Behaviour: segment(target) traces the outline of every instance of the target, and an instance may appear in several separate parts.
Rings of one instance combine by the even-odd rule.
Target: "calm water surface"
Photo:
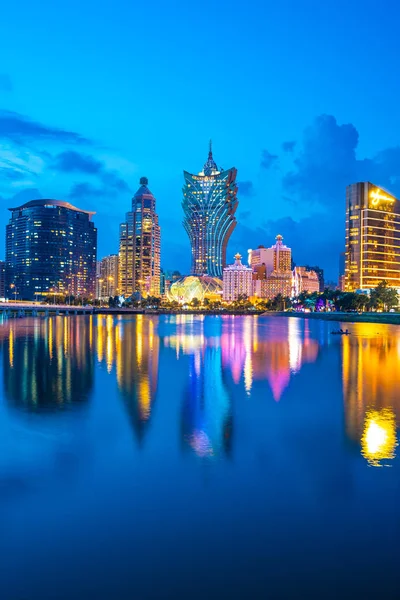
[[[212,316],[60,317],[0,321],[0,525],[0,595],[1,599],[206,598],[399,598],[400,467],[397,444],[400,413],[400,328],[391,325],[351,324],[351,337],[330,336],[332,324],[293,318]]]

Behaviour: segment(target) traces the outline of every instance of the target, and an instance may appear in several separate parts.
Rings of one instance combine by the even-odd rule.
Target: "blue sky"
[[[61,198],[97,213],[99,257],[118,250],[118,228],[143,175],[157,199],[162,233],[162,266],[188,272],[191,252],[182,224],[181,195],[183,170],[198,172],[206,159],[208,140],[212,138],[216,162],[224,168],[237,167],[239,191],[238,225],[228,246],[228,256],[258,244],[270,245],[278,232],[292,248],[296,264],[319,264],[330,278],[337,278],[338,255],[344,245],[344,197],[346,184],[367,178],[400,196],[400,127],[397,28],[400,10],[395,1],[326,1],[296,0],[232,2],[193,2],[71,1],[67,3],[42,0],[39,5],[23,0],[2,6],[0,35],[0,243],[4,248],[4,226],[8,218],[7,206],[38,196]]]

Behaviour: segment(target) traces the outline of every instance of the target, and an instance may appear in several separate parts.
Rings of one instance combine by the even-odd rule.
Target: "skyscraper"
[[[384,279],[390,287],[400,288],[400,201],[384,190],[369,182],[360,182],[347,186],[346,191],[346,238],[345,261],[345,291],[368,290],[377,286]]]
[[[132,199],[132,211],[127,214],[125,223],[121,224],[120,229],[119,270],[119,293],[127,297],[137,292],[142,297],[149,295],[160,296],[160,228],[156,211],[156,199],[148,188],[148,179],[143,176],[140,180],[140,187]]]
[[[78,209],[70,204],[59,200],[40,199],[28,202],[18,207],[9,209],[12,215],[6,228],[6,295],[31,300],[51,293],[70,294],[90,297],[95,295],[97,239],[97,231],[91,219],[94,213]]]
[[[118,254],[112,254],[103,258],[99,263],[99,271],[97,275],[97,286],[96,297],[99,299],[108,299],[117,295],[118,291]]]
[[[238,171],[234,168],[226,170],[219,169],[214,161],[210,142],[208,159],[203,169],[197,176],[184,171],[185,184],[183,190],[183,198],[182,205],[184,213],[183,225],[189,237],[192,255],[191,273],[198,276],[205,275],[222,278],[223,269],[226,265],[226,250],[228,241],[232,232],[236,225],[235,211],[238,207],[236,177]]]

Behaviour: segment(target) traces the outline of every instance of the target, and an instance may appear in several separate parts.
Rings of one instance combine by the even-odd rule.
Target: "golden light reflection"
[[[14,333],[12,328],[10,328],[9,337],[9,363],[11,368],[13,368],[14,364]]]
[[[365,417],[364,428],[363,434],[361,440],[361,453],[371,466],[384,466],[381,461],[392,460],[395,458],[395,449],[397,444],[396,435],[396,420],[393,410],[387,408],[379,411],[375,410],[368,410]]]

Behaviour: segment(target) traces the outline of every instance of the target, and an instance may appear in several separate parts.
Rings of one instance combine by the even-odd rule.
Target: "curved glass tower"
[[[213,158],[211,145],[210,141],[209,155],[203,170],[197,176],[184,171],[185,185],[183,189],[183,201],[184,219],[183,224],[191,242],[192,260],[191,274],[196,275],[207,275],[222,278],[223,269],[226,264],[226,247],[231,234],[236,225],[235,211],[238,207],[236,177],[238,171],[234,168],[227,170],[219,170]]]

